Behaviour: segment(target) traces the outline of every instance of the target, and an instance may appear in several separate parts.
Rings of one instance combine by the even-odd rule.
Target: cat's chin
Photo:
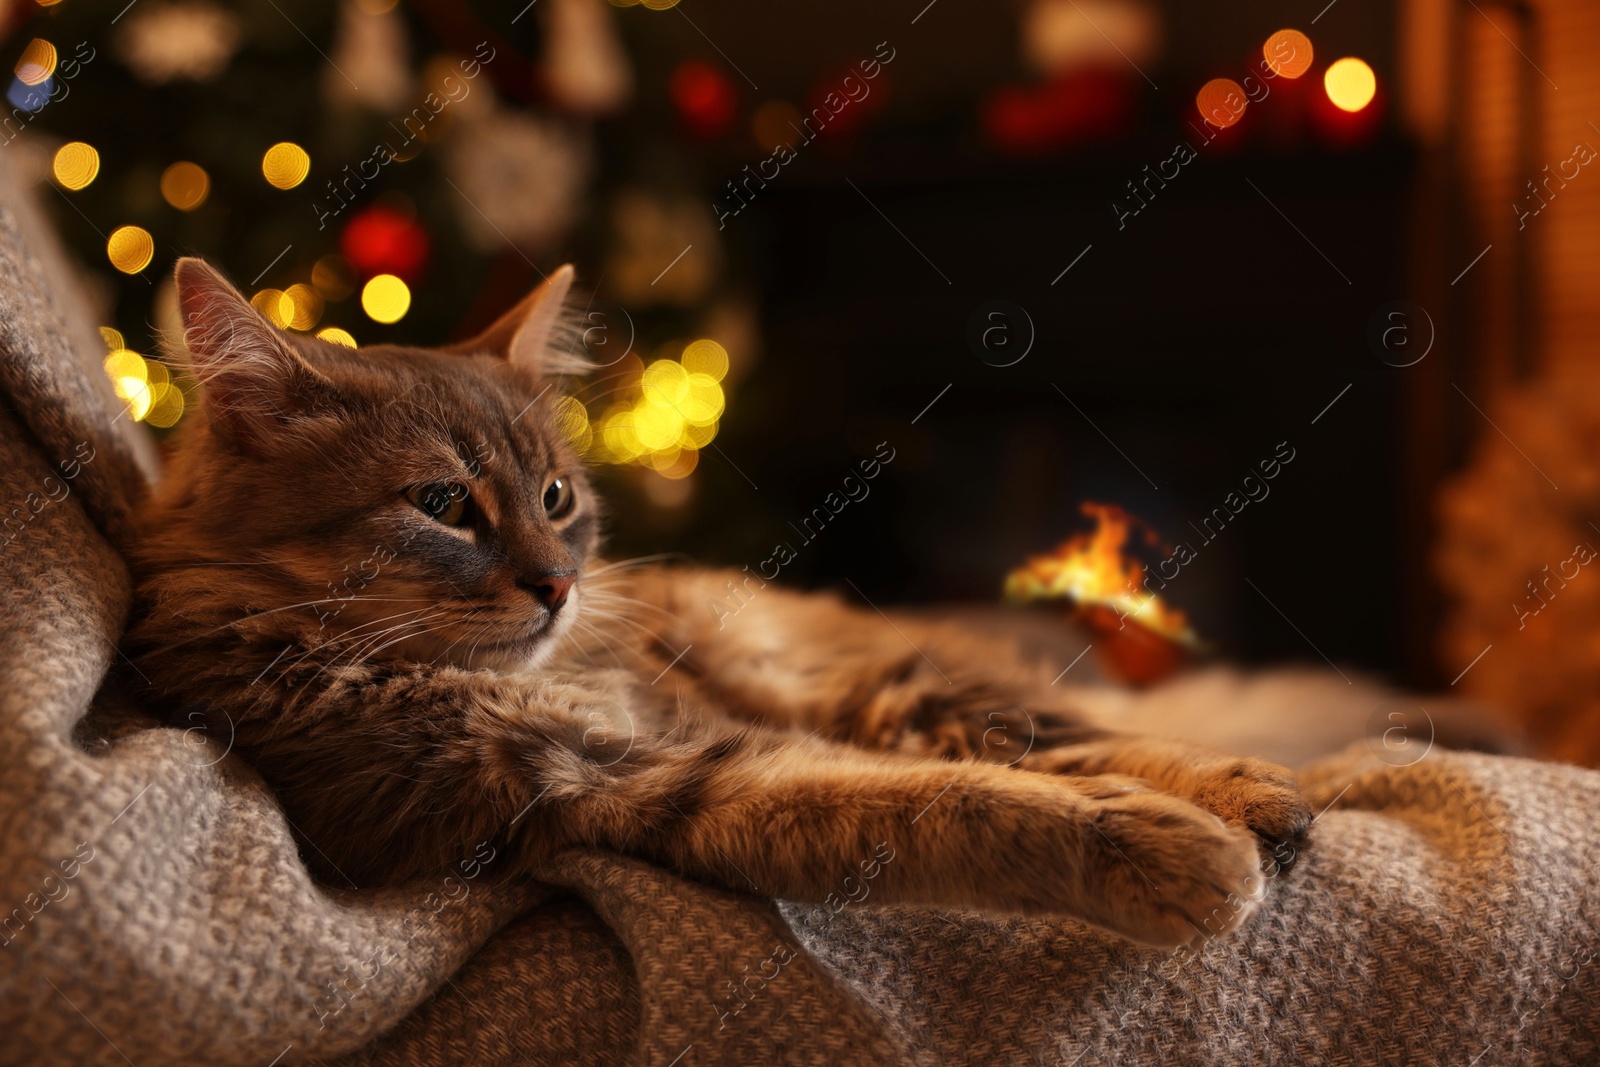
[[[443,636],[428,639],[428,647],[413,647],[405,649],[407,657],[428,662],[451,665],[470,670],[491,670],[507,673],[522,673],[537,669],[550,659],[572,628],[577,615],[575,602],[533,633],[514,636],[500,642],[448,640]]]

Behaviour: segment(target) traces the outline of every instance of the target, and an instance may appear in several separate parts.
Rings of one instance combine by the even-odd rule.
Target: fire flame
[[[1094,531],[1070,537],[1048,555],[1034,557],[1008,575],[1005,585],[1006,598],[1017,601],[1068,599],[1081,608],[1111,611],[1124,625],[1130,620],[1168,640],[1194,646],[1199,642],[1184,613],[1169,606],[1145,586],[1146,567],[1124,549],[1135,526],[1140,526],[1149,544],[1160,544],[1152,530],[1117,506],[1085,502],[1080,510],[1096,522]]]

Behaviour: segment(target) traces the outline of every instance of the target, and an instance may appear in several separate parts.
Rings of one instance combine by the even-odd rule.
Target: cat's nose
[[[519,580],[518,584],[531,593],[553,612],[559,609],[565,602],[569,592],[577,578],[577,570],[561,571]]]

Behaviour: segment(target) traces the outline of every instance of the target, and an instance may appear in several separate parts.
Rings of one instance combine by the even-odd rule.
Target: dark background
[[[686,502],[666,507],[639,468],[607,468],[616,555],[679,551],[709,562],[755,566],[782,540],[801,548],[783,580],[808,587],[856,588],[877,603],[997,600],[1006,571],[1084,527],[1082,501],[1116,503],[1199,552],[1168,593],[1226,655],[1254,661],[1335,659],[1420,683],[1438,679],[1427,637],[1437,609],[1418,551],[1428,532],[1427,496],[1456,453],[1428,466],[1405,461],[1437,427],[1408,418],[1417,376],[1383,363],[1368,342],[1369,322],[1390,301],[1415,298],[1418,219],[1449,212],[1448,188],[1424,173],[1394,111],[1396,9],[1380,1],[1153,3],[1164,25],[1157,59],[1095,66],[1067,105],[1088,117],[1079,131],[1023,147],[996,137],[990,115],[997,93],[1039,91],[1051,80],[1022,61],[1023,5],[914,0],[874,5],[686,0],[673,10],[609,9],[632,68],[632,102],[584,125],[595,160],[592,188],[562,238],[485,253],[460,242],[459,203],[424,150],[420,161],[391,167],[364,203],[404,203],[433,242],[408,318],[384,328],[330,302],[327,320],[370,340],[434,342],[475,330],[557,263],[571,260],[605,300],[607,255],[623,238],[608,207],[623,190],[644,188],[710,205],[726,181],[771,152],[749,133],[755,108],[776,98],[800,108],[885,40],[896,50],[858,127],[819,138],[697,252],[718,262],[712,294],[734,294],[757,312],[760,342],[745,353],[714,448],[704,450]],[[262,284],[288,285],[336,245],[305,207],[325,178],[363,154],[382,118],[341,112],[326,101],[324,53],[339,55],[334,5],[231,3],[244,38],[226,73],[210,84],[145,84],[121,66],[110,12],[72,1],[12,22],[11,50],[48,33],[66,53],[82,37],[105,50],[74,84],[74,96],[37,116],[39,141],[87,139],[101,149],[106,174],[82,193],[48,195],[65,234],[108,291],[108,314],[135,347],[154,352],[156,292],[176,255],[199,251],[246,280],[286,242],[296,249]],[[506,106],[570,119],[539,81],[547,4],[512,22],[513,4],[401,2],[413,65],[490,39],[503,54],[484,71]],[[1310,33],[1318,59],[1305,78],[1271,80],[1271,95],[1202,148],[1194,93],[1208,78],[1258,76],[1262,41],[1285,26]],[[1035,333],[1027,357],[1007,368],[986,364],[968,337],[979,308],[996,299],[1023,310]],[[812,544],[801,547],[792,529],[881,441],[895,448],[895,460]],[[733,100],[734,117],[712,132],[694,130],[671,86],[686,61],[714,67]],[[1380,93],[1366,113],[1342,123],[1322,98],[1321,73],[1341,55],[1359,55],[1376,70]],[[1285,441],[1294,461],[1209,545],[1192,529]],[[196,158],[212,172],[214,195],[203,209],[178,217],[147,188],[172,158]],[[1122,230],[1111,204],[1183,139],[1199,156]],[[129,220],[156,234],[156,260],[137,278],[105,271],[104,231]],[[296,199],[263,186],[261,148],[282,138],[306,145],[314,171]],[[640,348],[704,327],[703,306],[632,306]]]

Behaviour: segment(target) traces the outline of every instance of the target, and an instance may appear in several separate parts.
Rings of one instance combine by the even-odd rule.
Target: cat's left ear
[[[486,330],[472,339],[446,346],[446,351],[468,354],[485,354],[497,356],[514,365],[526,367],[541,375],[571,373],[585,369],[584,361],[562,350],[560,330],[565,302],[575,278],[575,270],[569,263],[552,272],[530,293]]]

